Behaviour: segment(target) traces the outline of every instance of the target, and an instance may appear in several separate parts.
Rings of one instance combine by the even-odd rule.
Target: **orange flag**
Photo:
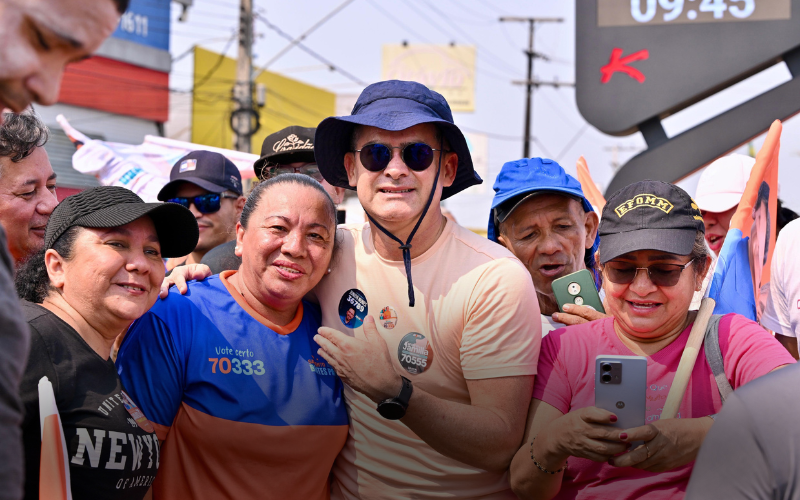
[[[591,177],[586,161],[582,155],[577,161],[577,168],[578,180],[586,197],[599,213],[602,213],[603,208],[606,204],[606,200]]]
[[[41,378],[38,385],[41,432],[41,455],[40,459],[39,500],[72,500],[70,481],[68,456],[64,434],[55,400],[52,384],[46,376]]]
[[[777,213],[778,168],[782,123],[776,119],[771,125],[764,143],[756,157],[756,161],[737,210],[731,220],[730,228],[737,228],[745,235],[750,235],[749,244],[749,255],[757,317],[759,321],[765,307],[770,278],[771,262],[776,240],[777,227],[776,223]]]

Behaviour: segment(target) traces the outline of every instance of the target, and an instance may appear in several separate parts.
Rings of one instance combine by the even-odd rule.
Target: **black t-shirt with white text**
[[[23,302],[22,308],[31,330],[31,350],[20,390],[25,409],[23,432],[25,459],[25,499],[32,500],[39,498],[39,473],[41,442],[38,384],[42,376],[47,376],[53,387],[67,446],[73,500],[94,499],[141,500],[156,476],[159,459],[159,446],[153,427],[124,391],[113,361],[102,359],[71,326],[40,305]]]

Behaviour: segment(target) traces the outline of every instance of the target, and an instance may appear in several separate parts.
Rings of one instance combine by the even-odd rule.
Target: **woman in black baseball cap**
[[[719,337],[707,342],[706,353],[715,346],[719,355],[700,356],[695,365],[677,418],[659,419],[697,313],[689,310],[693,294],[700,289],[711,261],[704,240],[704,223],[698,207],[683,189],[668,183],[648,180],[632,184],[615,193],[604,207],[600,225],[599,262],[603,280],[607,318],[556,330],[543,339],[525,443],[511,462],[511,486],[520,498],[637,498],[660,499],[681,498],[685,492],[694,459],[727,391],[794,361],[785,349],[760,325],[734,313],[712,319]],[[647,361],[646,395],[633,403],[645,406],[645,425],[624,430],[611,425],[619,420],[613,412],[595,407],[595,358],[600,355],[645,357]],[[645,443],[631,449],[632,442]]]
[[[162,257],[177,257],[190,252],[198,241],[198,227],[191,212],[178,204],[144,203],[136,194],[122,187],[103,186],[86,190],[65,199],[53,211],[45,231],[45,247],[25,264],[17,277],[17,287],[31,332],[31,350],[21,386],[21,395],[26,411],[22,427],[25,453],[26,498],[39,498],[41,438],[38,383],[44,376],[52,383],[67,448],[72,497],[76,499],[140,499],[144,497],[157,471],[158,453],[153,426],[125,391],[110,356],[115,339],[155,303],[165,272]]]

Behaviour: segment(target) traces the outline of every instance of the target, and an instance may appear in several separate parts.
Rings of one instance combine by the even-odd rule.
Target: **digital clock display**
[[[773,20],[791,19],[791,0],[597,0],[598,27],[707,23]]]

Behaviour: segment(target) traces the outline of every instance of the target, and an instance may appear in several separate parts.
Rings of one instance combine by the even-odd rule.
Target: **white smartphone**
[[[611,425],[620,429],[627,429],[641,426],[645,424],[646,414],[647,366],[647,358],[640,356],[628,356],[598,355],[595,362],[595,406],[614,413],[617,417],[617,421]],[[631,449],[636,448],[642,442],[634,442]]]

